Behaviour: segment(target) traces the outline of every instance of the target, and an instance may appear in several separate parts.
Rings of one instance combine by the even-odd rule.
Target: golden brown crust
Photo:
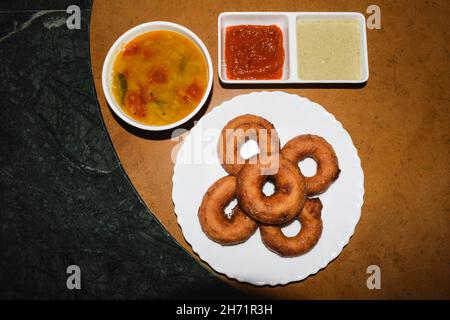
[[[248,216],[237,206],[233,209],[233,213],[230,219],[223,213],[225,208],[236,196],[236,178],[230,175],[217,180],[208,190],[204,196],[198,212],[198,215],[203,232],[212,240],[224,245],[231,245],[241,243],[247,240],[256,230],[258,226],[257,222]]]
[[[311,158],[315,160],[317,164],[317,171],[315,175],[311,177],[305,177],[308,195],[316,195],[322,193],[327,190],[330,185],[338,178],[340,171],[337,157],[333,148],[326,140],[319,136],[306,134],[308,135],[300,135],[287,142],[281,151],[281,154],[288,159],[296,164],[306,158]]]
[[[306,196],[306,186],[305,181],[298,167],[285,158],[278,154],[270,157],[268,161],[262,162],[261,159],[256,163],[247,163],[239,173],[237,180],[237,197],[241,208],[254,219],[265,224],[281,224],[291,220],[296,216],[303,206]],[[275,185],[275,193],[269,196],[265,195],[262,190],[264,183],[271,177]],[[269,167],[275,160],[278,166],[276,174],[268,175],[260,174]]]
[[[248,160],[243,159],[240,154],[240,148],[249,140],[253,140],[257,142],[260,148],[260,154],[264,154],[279,153],[280,145],[278,135],[272,123],[261,117],[249,114],[245,114],[237,117],[228,122],[222,130],[219,140],[218,151],[220,161],[224,169],[230,174],[237,175],[244,165]]]
[[[294,257],[305,253],[312,249],[319,239],[321,235],[323,226],[322,225],[321,214],[322,204],[319,198],[306,200],[304,207],[300,212],[297,217],[301,224],[301,229],[299,233],[292,237],[287,237],[282,231],[280,226],[261,225],[260,228],[261,237],[264,244],[271,250],[283,257]]]

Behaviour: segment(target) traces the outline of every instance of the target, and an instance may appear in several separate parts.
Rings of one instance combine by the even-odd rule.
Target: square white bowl
[[[296,77],[299,83],[363,83],[367,81],[369,77],[368,56],[366,30],[366,23],[365,16],[360,13],[354,12],[300,12],[295,14],[295,28],[297,28],[297,22],[299,19],[306,20],[348,20],[352,19],[358,22],[359,29],[360,51],[360,69],[361,71],[359,79],[351,80],[334,79],[330,80],[303,80],[298,77],[297,50],[295,56],[295,60],[296,67],[295,69]],[[295,43],[294,45],[296,51],[298,47],[296,29],[294,39]]]
[[[227,84],[264,84],[275,83],[321,84],[358,84],[366,82],[369,77],[368,55],[366,31],[366,21],[363,14],[355,12],[222,12],[218,18],[218,74],[221,82]],[[354,19],[358,22],[359,27],[360,47],[360,67],[361,73],[360,78],[355,80],[341,79],[306,80],[298,78],[297,43],[297,19],[325,20]],[[283,44],[285,52],[285,59],[283,67],[283,75],[281,79],[277,80],[273,79],[267,80],[236,80],[228,79],[226,72],[225,49],[225,35],[227,26],[240,25],[246,24],[255,25],[277,25],[283,31]]]
[[[220,80],[224,83],[275,83],[289,83],[292,69],[290,66],[290,54],[289,49],[290,45],[289,32],[289,19],[287,14],[274,12],[226,12],[220,14],[218,20],[218,59],[218,72]],[[228,79],[226,72],[225,47],[225,38],[226,28],[235,25],[277,25],[282,30],[283,36],[283,45],[285,52],[285,60],[283,66],[283,74],[281,80],[236,80]]]

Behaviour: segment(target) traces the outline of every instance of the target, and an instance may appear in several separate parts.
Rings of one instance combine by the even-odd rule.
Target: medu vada
[[[257,157],[269,155],[273,153],[279,153],[280,145],[279,138],[276,130],[272,123],[262,117],[250,114],[246,114],[237,117],[228,122],[222,130],[220,136],[218,146],[218,151],[220,162],[225,170],[228,174],[237,175],[242,168],[249,160],[242,157],[240,153],[241,147],[249,140],[253,140],[257,142],[259,147],[259,153]]]
[[[306,199],[306,187],[305,180],[298,167],[288,160],[279,154],[267,158],[271,161],[259,161],[255,163],[250,162],[244,165],[237,178],[237,186],[236,190],[239,206],[250,216],[254,219],[262,223],[269,224],[281,224],[290,221],[296,216],[303,206]],[[264,184],[268,181],[272,181],[275,186],[275,191],[271,196],[266,196],[262,191]],[[273,165],[273,161],[277,163],[277,170],[269,174],[261,174],[266,170]]]
[[[333,148],[324,138],[316,135],[304,134],[306,135],[300,135],[292,139],[285,144],[281,151],[281,154],[288,159],[296,164],[306,158],[311,158],[317,162],[317,170],[315,175],[310,177],[305,177],[307,194],[310,196],[320,194],[327,190],[330,185],[338,178],[340,171],[337,157]]]
[[[255,232],[258,227],[258,223],[248,216],[237,206],[233,207],[231,218],[227,217],[224,212],[225,207],[236,197],[236,177],[229,175],[218,180],[209,188],[204,196],[201,204],[199,208],[198,215],[203,232],[212,240],[223,245],[231,245],[241,243],[247,240]]]
[[[260,225],[260,232],[263,243],[272,251],[283,257],[294,257],[305,253],[312,249],[319,239],[321,235],[323,226],[321,218],[322,203],[318,198],[306,200],[305,204],[302,210],[298,213],[297,218],[301,224],[301,229],[299,233],[292,237],[286,236],[282,231],[281,226]]]

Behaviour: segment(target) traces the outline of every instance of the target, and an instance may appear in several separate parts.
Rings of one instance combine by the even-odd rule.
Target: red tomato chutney
[[[282,31],[278,26],[274,25],[262,26],[264,25],[239,25],[235,26],[230,26],[226,28],[225,43],[225,54],[226,72],[228,79],[239,80],[247,80],[251,79],[256,80],[281,79],[283,72],[283,67],[285,56]]]

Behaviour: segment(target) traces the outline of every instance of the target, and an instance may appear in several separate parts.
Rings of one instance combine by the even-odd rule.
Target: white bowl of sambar
[[[129,30],[117,39],[110,49],[104,61],[102,73],[102,84],[104,93],[108,103],[113,111],[120,119],[133,126],[144,130],[159,131],[175,128],[191,119],[202,107],[208,98],[212,87],[213,76],[212,63],[208,50],[201,40],[190,30],[180,25],[170,22],[156,21],[139,25]]]

